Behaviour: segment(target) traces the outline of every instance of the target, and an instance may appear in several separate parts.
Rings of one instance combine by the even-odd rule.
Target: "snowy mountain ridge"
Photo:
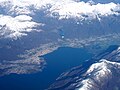
[[[54,83],[47,89],[50,90],[82,90],[119,90],[120,88],[119,84],[120,82],[120,57],[119,59],[120,54],[119,51],[120,47],[118,46],[110,46],[109,48],[96,56],[87,61],[81,65],[73,68],[70,70],[60,75],[61,76],[57,78],[55,83]]]
[[[60,20],[68,20],[72,19],[77,20],[79,21],[78,25],[81,21],[88,20],[90,21],[96,19],[101,22],[101,18],[104,17],[108,17],[114,15],[119,16],[120,7],[119,3],[117,4],[111,1],[112,2],[106,3],[96,3],[96,4],[89,2],[91,1],[86,2],[82,1],[70,0],[34,0],[34,2],[31,0],[0,0],[0,21],[1,19],[0,26],[1,26],[0,30],[0,34],[2,38],[15,38],[27,35],[27,32],[39,31],[35,29],[37,28],[38,26],[41,32],[41,26],[46,25],[45,23],[40,23],[43,21],[39,21],[39,22],[35,19],[34,15],[38,14],[38,13],[35,12],[43,13],[45,14],[44,17],[39,17],[42,18],[47,18],[45,17],[53,18],[57,18],[58,22]],[[20,21],[21,18],[26,18],[26,20]],[[17,17],[22,17],[19,19],[15,18]],[[3,27],[8,28],[6,29],[2,29]],[[9,24],[12,23],[14,24]],[[4,23],[3,21],[4,19]]]
[[[103,87],[104,84],[101,83],[104,82],[105,83],[107,78],[107,80],[110,80],[113,76],[114,74],[112,70],[114,69],[112,68],[119,70],[120,72],[120,63],[108,61],[108,60],[107,60],[104,59],[100,60],[100,62],[94,64],[90,66],[90,67],[86,73],[88,76],[88,78],[80,82],[84,85],[80,88],[78,89],[81,90],[99,90],[99,87]],[[90,79],[89,77],[90,75]]]

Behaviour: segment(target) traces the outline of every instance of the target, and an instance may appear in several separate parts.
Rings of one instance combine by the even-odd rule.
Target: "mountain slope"
[[[119,47],[115,46],[112,46],[107,49],[107,50],[87,61],[82,65],[74,68],[67,72],[62,74],[59,78],[57,78],[55,83],[51,85],[49,89],[48,90],[80,90],[119,90],[120,88],[119,84],[120,82],[120,62],[119,55],[120,57],[120,51]]]

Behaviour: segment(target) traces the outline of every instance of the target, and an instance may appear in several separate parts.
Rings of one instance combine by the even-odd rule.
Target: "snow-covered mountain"
[[[1,63],[0,61],[2,75],[6,74],[17,73],[28,73],[32,70],[33,72],[33,70],[37,72],[41,67],[41,61],[37,58],[42,54],[38,52],[46,52],[43,54],[45,54],[62,46],[65,45],[69,47],[79,47],[83,46],[83,47],[88,45],[88,47],[94,43],[94,45],[98,44],[101,45],[101,46],[103,50],[103,45],[106,47],[108,43],[108,46],[114,44],[120,44],[119,42],[120,28],[119,26],[120,22],[120,6],[118,1],[116,0],[112,0],[108,2],[108,0],[104,0],[107,2],[99,2],[99,0],[87,1],[83,0],[34,0],[34,2],[31,0],[0,0],[0,51],[4,51],[5,52],[0,52],[0,57]],[[61,34],[60,29],[64,35],[64,41],[61,37]],[[25,60],[24,64],[22,69],[20,66],[23,61],[24,60]],[[30,67],[24,68],[24,66],[28,65],[29,62]],[[31,61],[36,58],[35,62]],[[34,62],[37,65],[33,65]],[[6,67],[10,67],[8,68],[6,70]],[[53,47],[52,49],[49,47]],[[30,54],[33,53],[34,55]],[[4,70],[5,72],[2,71]]]
[[[84,73],[88,75],[88,78],[85,79],[78,83],[81,83],[79,84],[80,88],[77,89],[81,90],[113,90],[117,88],[120,88],[118,83],[120,82],[118,80],[116,83],[116,80],[120,77],[118,76],[117,78],[117,75],[120,75],[120,63],[115,62],[111,62],[107,60],[104,59],[100,60],[100,62],[94,64],[90,66],[90,67],[86,73]],[[114,81],[115,85],[113,83]]]
[[[59,23],[62,22],[62,24],[64,20],[68,22],[70,20],[70,22],[73,22],[71,19],[75,21],[78,25],[85,24],[83,23],[84,21],[87,22],[89,24],[92,20],[96,20],[100,23],[101,23],[105,16],[106,17],[114,16],[119,17],[120,6],[118,2],[117,4],[116,1],[112,1],[105,3],[99,3],[95,1],[87,1],[87,2],[75,0],[34,0],[34,2],[31,0],[1,0],[0,3],[0,37],[3,38],[14,38],[16,39],[18,37],[25,36],[30,32],[36,31],[39,32],[44,30],[46,30],[41,27],[45,26],[44,27],[52,25],[50,23],[46,23],[46,20],[50,20],[49,18],[59,24],[60,27],[65,27]],[[54,30],[57,28],[53,28]],[[52,34],[54,34],[53,32]],[[57,24],[56,25],[57,27]]]
[[[90,60],[86,61],[83,65],[76,67],[67,72],[62,74],[59,78],[57,78],[55,83],[51,85],[49,89],[48,90],[80,90],[119,90],[120,88],[119,84],[120,82],[120,51],[119,47],[113,46],[110,47],[105,51],[101,53],[95,57],[94,57]]]
[[[118,0],[79,0],[81,1],[85,1],[86,2],[90,1],[90,2],[103,3],[110,3],[108,2],[120,3],[120,1]]]

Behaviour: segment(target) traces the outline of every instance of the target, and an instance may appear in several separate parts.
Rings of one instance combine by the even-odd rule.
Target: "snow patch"
[[[94,79],[89,78],[89,77],[84,80],[83,80],[79,83],[82,83],[82,87],[79,88],[79,90],[88,90],[92,89],[92,88],[94,84],[97,88],[98,87],[97,84],[98,82],[100,85],[102,79],[102,82],[106,82],[105,81],[108,77],[108,80],[111,76],[112,78],[113,72],[112,74],[112,69],[110,69],[116,67],[114,68],[118,67],[116,68],[120,69],[120,63],[114,62],[109,61],[104,59],[101,59],[100,62],[93,64],[92,64],[86,73],[86,75],[91,75],[89,76],[93,78]],[[96,84],[94,81],[94,80],[97,82]]]
[[[94,2],[88,1],[90,2],[86,2],[75,0],[33,0],[35,1],[29,0],[0,0],[0,11],[1,15],[0,16],[0,37],[9,37],[13,38],[14,37],[18,37],[26,35],[28,35],[24,32],[30,32],[34,30],[32,29],[38,25],[40,25],[42,24],[34,21],[32,21],[32,15],[37,13],[35,13],[36,10],[40,11],[44,11],[45,14],[46,12],[46,16],[51,17],[58,18],[58,20],[61,19],[78,19],[82,21],[83,20],[87,20],[98,19],[100,22],[102,16],[103,17],[107,17],[111,15],[119,15],[120,7],[120,5],[112,2],[111,3],[101,4],[99,3],[95,4]]]
[[[34,31],[36,30],[34,29],[33,28],[39,25],[43,25],[41,24],[39,24],[33,21],[32,22],[32,17],[25,15],[21,15],[14,17],[2,15],[0,15],[0,36],[6,38],[12,38],[17,39],[15,38],[20,37],[28,34],[25,33],[29,32]]]
[[[72,0],[34,0],[34,2],[31,0],[3,0],[1,1],[0,2],[0,6],[5,7],[7,7],[7,4],[2,4],[4,3],[2,2],[6,3],[5,2],[12,5],[11,6],[11,7],[8,12],[11,12],[17,14],[15,15],[22,14],[33,14],[35,10],[45,10],[45,12],[49,12],[48,15],[49,16],[54,17],[58,16],[59,19],[67,19],[71,18],[88,19],[93,19],[98,18],[99,20],[101,16],[107,16],[115,14],[117,15],[120,13],[116,12],[120,10],[120,5],[118,4],[113,3],[113,2],[105,4],[99,4],[101,3],[96,4],[89,2],[91,1],[87,2]],[[32,11],[31,9],[32,7]]]
[[[59,19],[62,19],[67,18],[65,19],[74,18],[78,18],[82,20],[85,19],[96,19],[96,18],[100,20],[100,17],[105,16],[114,15],[112,14],[119,15],[119,13],[113,10],[117,7],[118,7],[118,5],[114,3],[110,2],[112,3],[105,4],[101,4],[99,3],[95,5],[91,5],[90,3],[81,2],[77,2],[73,1],[74,2],[70,1],[72,2],[67,2],[61,3],[59,2],[55,4],[55,5],[50,8],[50,13],[51,13],[50,15],[54,17],[54,13],[58,13],[58,14]]]

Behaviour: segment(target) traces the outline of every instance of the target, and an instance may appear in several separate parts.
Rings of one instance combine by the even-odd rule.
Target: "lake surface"
[[[24,75],[26,74],[21,75],[13,74],[6,76],[0,77],[0,90],[43,90],[48,87],[49,87],[49,85],[53,83],[58,76],[62,73],[72,68],[72,67],[80,65],[81,63],[88,59],[92,57],[92,54],[87,52],[87,50],[83,49],[74,48],[62,47],[57,50],[51,53],[47,54],[43,56],[42,57],[46,60],[47,64],[43,71],[41,72],[36,73],[32,74],[28,74]]]

